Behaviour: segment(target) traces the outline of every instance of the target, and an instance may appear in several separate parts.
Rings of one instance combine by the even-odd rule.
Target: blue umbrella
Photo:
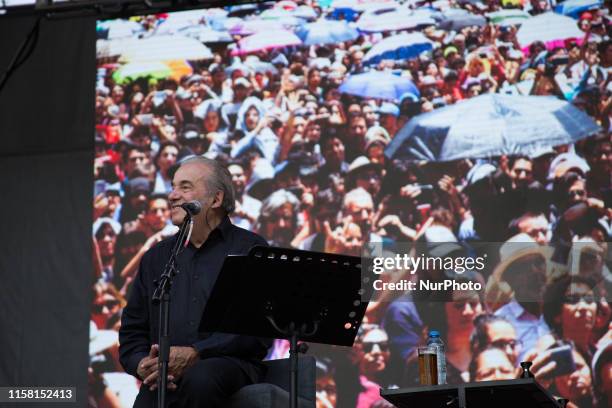
[[[321,20],[316,22],[306,24],[296,30],[296,34],[298,35],[305,45],[316,45],[336,43],[353,40],[359,37],[359,32],[344,21],[325,20]]]
[[[557,5],[554,12],[577,19],[578,19],[581,14],[586,11],[602,8],[602,0],[567,0]]]
[[[389,100],[399,100],[405,94],[409,93],[418,96],[419,92],[417,87],[410,79],[385,72],[377,71],[370,71],[366,73],[353,75],[349,76],[339,88],[340,92],[367,98],[373,98]]]
[[[376,44],[368,51],[363,60],[365,64],[377,64],[383,60],[403,60],[416,57],[425,51],[433,49],[433,43],[422,34],[418,32],[407,34],[401,34],[386,38]]]
[[[524,155],[535,157],[547,151],[552,147],[575,142],[596,133],[601,130],[593,119],[568,102],[550,96],[534,96],[486,94],[414,117],[400,130],[386,149],[385,154],[389,159],[405,159],[435,161],[449,161],[467,158],[486,158],[504,155]]]

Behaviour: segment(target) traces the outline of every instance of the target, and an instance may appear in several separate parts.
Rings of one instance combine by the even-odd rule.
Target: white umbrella
[[[190,10],[188,11],[176,12],[168,14],[168,17],[156,28],[155,33],[156,35],[165,34],[172,34],[176,33],[183,28],[200,24],[203,21],[207,14],[207,10]]]
[[[485,94],[414,117],[399,131],[385,151],[386,156],[393,159],[412,159],[434,161],[449,161],[466,158],[484,158],[505,155],[525,155],[534,157],[552,147],[575,142],[596,133],[601,129],[593,119],[570,103],[554,97],[544,96],[527,96],[492,94]]]
[[[517,40],[522,47],[527,47],[535,41],[541,41],[545,43],[550,47],[560,44],[561,45],[564,40],[574,38],[580,38],[585,35],[577,26],[576,21],[569,17],[564,16],[551,12],[538,15],[526,20],[521,26],[517,33]]]
[[[416,15],[407,10],[399,10],[381,14],[375,17],[370,17],[366,19],[360,19],[356,24],[357,28],[363,32],[369,33],[391,31],[395,31],[411,29],[421,26],[433,25],[436,23],[434,19],[428,16],[421,14]]]
[[[134,41],[127,43],[121,53],[120,62],[143,61],[190,60],[199,60],[212,59],[213,55],[210,49],[198,41],[194,39],[182,36],[175,35],[173,36],[158,36]]]
[[[231,35],[225,31],[218,31],[211,28],[207,26],[199,25],[195,25],[182,28],[178,30],[177,34],[187,37],[193,38],[203,43],[226,43],[233,42]]]

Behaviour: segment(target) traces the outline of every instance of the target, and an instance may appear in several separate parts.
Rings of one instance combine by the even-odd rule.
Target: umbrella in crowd
[[[195,26],[190,26],[182,28],[178,30],[177,34],[192,38],[194,38],[203,43],[228,43],[233,41],[232,37],[228,32],[224,31],[218,31],[206,26],[200,25]]]
[[[185,60],[173,60],[165,62],[151,61],[138,61],[122,65],[113,74],[113,80],[120,85],[140,78],[149,78],[160,79],[171,78],[177,80],[186,75],[190,75],[194,72],[192,68]]]
[[[296,33],[305,45],[318,45],[342,42],[343,41],[350,41],[358,38],[359,33],[356,29],[349,25],[344,21],[326,20],[322,20],[313,23],[309,23],[296,30]]]
[[[398,133],[384,152],[390,159],[406,159],[434,161],[449,161],[466,158],[484,158],[505,155],[524,155],[535,157],[550,150],[554,146],[571,143],[592,135],[600,130],[599,126],[586,114],[568,102],[550,96],[527,96],[492,94],[486,94],[446,107],[414,117]]]
[[[491,23],[502,26],[519,25],[532,16],[525,11],[518,9],[504,9],[491,13],[487,13],[488,18]]]
[[[294,1],[288,0],[283,0],[279,1],[274,4],[274,8],[281,9],[289,11],[293,11],[294,10],[298,7],[296,3]]]
[[[380,5],[389,4],[397,4],[392,0],[335,0],[331,2],[331,7],[335,9],[349,9],[358,12],[362,12],[367,10],[373,7],[380,7]]]
[[[121,38],[129,38],[140,32],[144,31],[143,27],[136,22],[123,20],[110,20],[97,23],[96,27],[97,39],[105,39],[109,40]]]
[[[248,3],[244,4],[240,4],[236,5],[230,7],[227,16],[230,17],[243,17],[252,14],[256,13],[258,10],[258,4],[254,3]]]
[[[260,73],[264,74],[268,73],[277,74],[279,70],[271,63],[254,59],[252,60],[247,60],[245,63],[246,66],[256,73]]]
[[[285,25],[284,23],[278,20],[266,20],[254,19],[252,20],[240,20],[234,25],[230,27],[228,31],[233,35],[249,35],[266,31],[276,30],[280,30],[284,29]]]
[[[213,55],[210,49],[195,39],[176,35],[170,36],[160,36],[126,42],[124,47],[121,52],[120,62],[145,61],[188,60],[201,60],[212,59]]]
[[[422,26],[434,25],[436,23],[434,19],[429,16],[421,14],[413,14],[407,10],[399,10],[386,13],[384,13],[378,16],[365,19],[364,20],[360,19],[356,24],[358,29],[364,33],[368,33],[403,30],[410,29]]]
[[[564,16],[551,12],[538,15],[527,20],[522,24],[517,33],[517,39],[520,45],[524,48],[536,41],[542,41],[550,48],[558,46],[564,46],[564,39],[582,38],[584,34],[577,26],[576,21],[569,17]]]
[[[140,61],[126,64],[119,67],[119,69],[113,73],[113,80],[120,85],[139,78],[146,78],[163,79],[168,77],[172,74],[170,67],[162,62],[148,61]]]
[[[169,14],[158,26],[155,31],[155,35],[166,34],[175,34],[180,30],[192,26],[197,26],[204,20],[207,15],[207,10],[188,10]]]
[[[387,72],[374,71],[370,71],[362,74],[351,75],[343,82],[339,88],[340,92],[367,98],[375,98],[387,100],[398,100],[405,94],[419,95],[418,89],[410,79],[392,74]]]
[[[444,13],[438,24],[441,29],[449,31],[459,31],[464,28],[475,26],[481,27],[486,25],[487,21],[483,16],[472,14],[463,10],[451,9]]]
[[[555,11],[560,14],[571,17],[576,19],[579,18],[580,14],[586,11],[602,8],[602,0],[568,0],[561,3],[556,6]]]
[[[317,14],[313,8],[308,6],[303,5],[298,7],[292,12],[293,16],[304,19],[309,20],[313,20],[317,19],[318,15]]]
[[[304,21],[294,16],[292,12],[286,10],[281,8],[273,8],[264,11],[258,16],[263,20],[276,20],[282,22],[283,26],[288,27],[293,27],[298,26],[304,23]]]
[[[433,49],[433,42],[428,39],[421,33],[416,32],[408,34],[405,33],[390,37],[385,38],[376,44],[368,51],[363,60],[364,64],[377,64],[383,60],[402,60],[416,57],[423,52]]]
[[[302,42],[294,33],[284,30],[269,30],[271,31],[262,32],[243,38],[238,41],[236,49],[232,53],[232,55],[242,55],[259,51],[290,46],[300,45]]]

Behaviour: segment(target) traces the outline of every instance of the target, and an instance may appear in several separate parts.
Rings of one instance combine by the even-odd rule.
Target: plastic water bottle
[[[435,330],[430,330],[427,342],[427,346],[435,347],[436,351],[437,362],[438,380],[438,384],[446,384],[446,370],[445,347],[443,342],[440,337],[440,333]]]

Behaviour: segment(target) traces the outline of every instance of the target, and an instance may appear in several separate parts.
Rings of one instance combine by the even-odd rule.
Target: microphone
[[[200,202],[195,200],[185,203],[184,203],[180,206],[191,216],[192,216],[196,215],[201,212],[202,208],[202,206]]]

